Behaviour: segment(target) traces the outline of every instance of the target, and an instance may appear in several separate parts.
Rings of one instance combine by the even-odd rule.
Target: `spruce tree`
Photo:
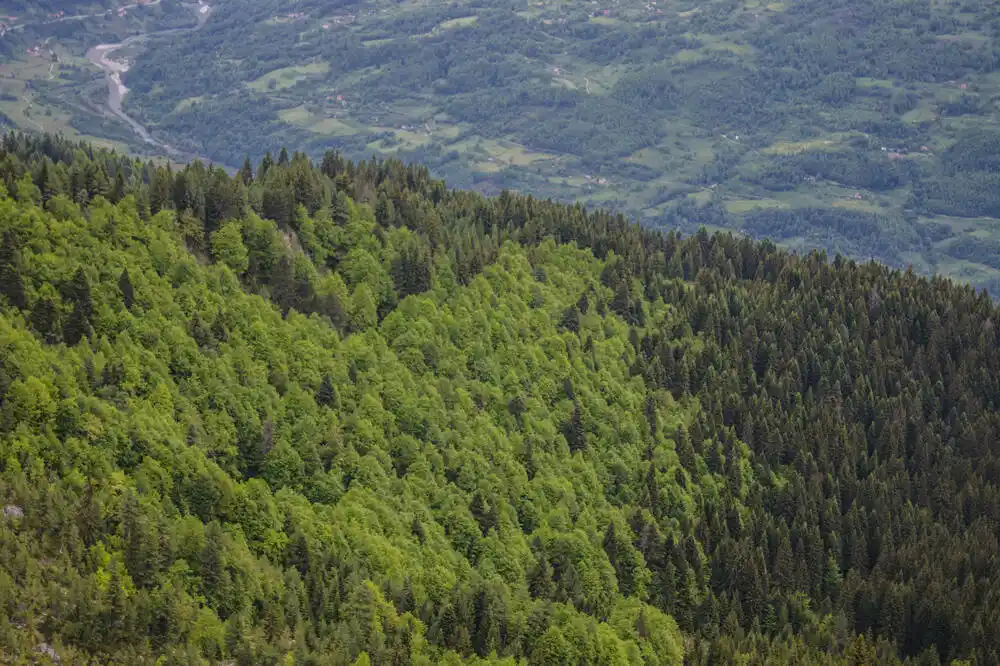
[[[582,412],[579,403],[574,403],[574,408],[570,418],[565,425],[563,430],[571,452],[581,451],[585,449],[587,445],[586,435],[583,423]]]
[[[64,341],[71,346],[76,345],[90,331],[90,321],[93,311],[93,305],[89,281],[83,268],[79,268],[71,282],[65,286],[64,293],[66,300],[73,304],[73,308],[63,328]]]
[[[25,284],[22,275],[22,268],[19,247],[15,233],[11,230],[7,230],[0,245],[0,292],[11,306],[23,310],[26,306]]]
[[[118,286],[122,296],[126,309],[131,309],[134,301],[134,289],[127,268],[124,268],[120,276],[118,282]]]
[[[246,156],[243,164],[238,173],[238,176],[245,185],[250,185],[253,180],[254,176],[253,168],[250,161],[249,156]]]

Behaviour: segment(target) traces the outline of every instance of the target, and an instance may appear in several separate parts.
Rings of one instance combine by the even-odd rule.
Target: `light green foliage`
[[[599,281],[604,264],[586,251],[548,241],[531,251],[507,242],[494,263],[464,286],[456,285],[446,264],[439,265],[432,290],[403,299],[380,323],[377,309],[395,298],[389,267],[398,254],[393,245],[413,242],[408,231],[373,237],[370,213],[351,204],[349,224],[336,228],[327,250],[343,257],[336,272],[317,277],[320,290],[348,298],[351,335],[342,339],[324,320],[292,311],[285,317],[268,301],[246,293],[229,272],[277,270],[285,255],[275,226],[254,216],[224,223],[209,239],[216,265],[203,265],[188,254],[167,216],[141,223],[130,199],[116,206],[100,201],[62,220],[42,212],[25,202],[0,201],[6,226],[21,233],[30,307],[84,267],[93,297],[92,336],[71,347],[44,344],[11,309],[0,318],[5,378],[0,456],[8,489],[34,525],[45,502],[70,521],[55,542],[67,544],[56,569],[5,570],[31,581],[2,603],[28,604],[17,615],[31,627],[42,618],[44,600],[26,593],[34,585],[54,585],[69,595],[56,620],[64,639],[81,649],[136,657],[167,644],[208,659],[230,654],[284,662],[307,648],[297,628],[310,619],[304,584],[313,590],[326,558],[353,563],[342,582],[347,594],[330,621],[334,663],[375,663],[404,648],[415,663],[477,654],[489,663],[504,663],[497,655],[519,653],[534,663],[680,664],[683,644],[673,621],[645,603],[650,576],[628,538],[616,544],[618,573],[600,539],[609,524],[628,525],[630,503],[607,496],[616,474],[639,480],[647,435],[629,417],[644,410],[646,385],[629,374],[628,326],[612,314],[584,316],[579,335],[557,328],[563,311],[585,294],[608,301],[613,294]],[[464,602],[479,607],[471,636],[450,635],[438,613]],[[588,449],[571,453],[563,429],[576,404],[584,415]],[[541,597],[529,590],[540,559],[564,572]],[[526,618],[555,602],[552,624],[537,640],[527,632]],[[7,533],[13,544],[38,556],[54,548],[25,532]],[[691,407],[662,401],[662,420],[686,420]],[[118,284],[127,265],[136,306],[126,310]],[[145,607],[165,618],[166,625],[145,625]],[[317,404],[324,376],[336,394]],[[293,271],[316,271],[302,254]],[[128,637],[149,631],[154,637],[133,645]],[[695,486],[676,491],[683,507]],[[662,305],[649,304],[651,318],[663,317]],[[516,397],[523,405],[516,419],[509,406]],[[677,464],[664,447],[663,465]],[[539,292],[545,305],[531,307]]]
[[[240,226],[236,221],[230,221],[211,235],[211,246],[213,258],[226,265],[239,275],[249,267],[249,256],[247,248],[243,241]]]

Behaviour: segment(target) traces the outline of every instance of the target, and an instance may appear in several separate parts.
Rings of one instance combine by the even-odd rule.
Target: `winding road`
[[[172,157],[181,158],[187,157],[183,152],[170,145],[153,137],[144,126],[125,112],[122,107],[123,100],[128,91],[122,80],[122,74],[128,70],[128,64],[111,58],[111,54],[124,48],[151,38],[165,35],[195,32],[204,26],[212,10],[208,4],[200,3],[198,7],[198,24],[190,28],[178,28],[145,33],[131,37],[120,43],[96,45],[87,51],[87,59],[105,72],[108,88],[108,98],[105,105],[109,113],[127,123],[138,136],[145,142],[163,150]]]

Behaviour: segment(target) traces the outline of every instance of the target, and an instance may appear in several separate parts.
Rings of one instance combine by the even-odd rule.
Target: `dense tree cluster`
[[[986,295],[951,283],[814,253],[804,257],[728,234],[680,236],[640,229],[622,217],[505,193],[494,199],[448,189],[422,168],[391,160],[352,163],[331,152],[315,165],[299,153],[246,164],[235,176],[197,163],[178,171],[50,138],[7,136],[0,157],[0,508],[0,654],[107,663],[367,664],[443,663],[620,664],[994,662],[1000,659],[1000,566],[996,557],[1000,506],[998,310]]]

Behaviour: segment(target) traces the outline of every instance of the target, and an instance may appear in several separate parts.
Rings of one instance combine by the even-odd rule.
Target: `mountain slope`
[[[81,20],[25,26],[22,14],[4,42],[4,63],[17,78],[0,78],[0,108],[9,123],[28,130],[74,131],[111,140],[145,154],[157,149],[105,111],[106,83],[85,56],[89,47],[209,18],[199,33],[167,33],[114,53],[130,63],[125,111],[174,157],[199,154],[232,167],[290,144],[316,157],[332,147],[357,160],[375,154],[419,161],[453,185],[494,195],[505,188],[627,212],[647,224],[694,232],[701,226],[734,229],[804,251],[814,248],[950,276],[997,293],[1000,268],[994,258],[1000,215],[996,176],[989,162],[954,158],[997,142],[1000,24],[996,3],[979,1],[841,0],[792,2],[635,0],[583,4],[541,0],[435,2],[218,0],[210,6],[168,1]]]
[[[127,78],[134,91],[127,105],[142,121],[228,165],[290,143],[316,155],[333,146],[358,159],[377,153],[418,160],[455,185],[493,194],[507,188],[624,211],[651,225],[695,231],[702,224],[741,230],[798,248],[838,251],[855,258],[950,275],[996,291],[997,267],[988,257],[1000,217],[994,172],[984,163],[966,163],[967,173],[955,179],[953,154],[996,139],[1000,18],[995,2],[914,3],[902,0],[773,3],[622,0],[605,5],[552,2],[392,3],[220,2],[209,26],[198,36],[161,45],[139,56]],[[845,217],[860,221],[867,233],[855,234]]]
[[[703,233],[685,239],[640,230],[620,218],[507,194],[495,199],[446,189],[423,169],[394,162],[352,164],[331,153],[316,167],[298,154],[229,176],[198,164],[177,173],[60,141],[6,137],[0,214],[3,308],[0,323],[0,549],[0,642],[6,655],[108,663],[362,663],[699,664],[743,658],[752,663],[930,663],[966,657],[989,663],[998,657],[997,476],[998,314],[988,298],[950,283],[814,255],[800,258],[748,240]]]

